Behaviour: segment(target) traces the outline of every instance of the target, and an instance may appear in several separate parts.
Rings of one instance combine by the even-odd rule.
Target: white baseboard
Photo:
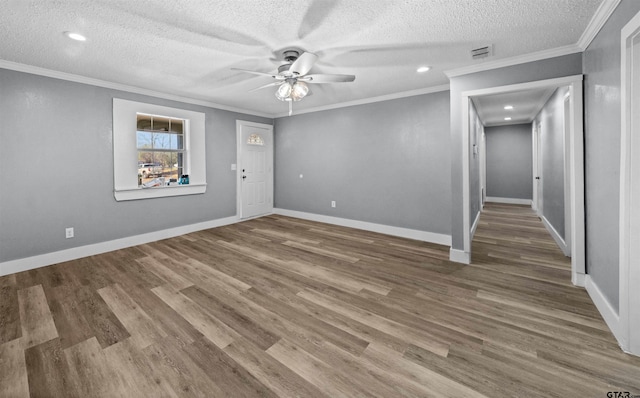
[[[451,248],[450,251],[450,261],[455,262],[466,264],[470,264],[470,253],[465,251]]]
[[[0,263],[0,276],[15,273],[94,255],[138,245],[182,235],[193,232],[218,227],[235,223],[241,221],[235,216],[183,226],[103,242],[63,250],[20,259],[12,260]]]
[[[486,197],[485,201],[488,202],[498,203],[509,204],[516,204],[527,205],[532,206],[532,200],[530,199],[505,198],[497,197]]]
[[[481,213],[480,210],[477,214],[472,226],[471,231],[470,239],[472,240],[474,236],[478,226]]]
[[[611,305],[602,292],[589,275],[586,275],[585,280],[585,287],[591,299],[600,313],[609,328],[619,343],[622,339],[619,315],[615,309]]]
[[[359,229],[395,236],[428,242],[442,245],[451,246],[451,236],[442,234],[405,228],[367,222],[336,217],[284,209],[278,208],[274,208],[274,214],[288,216],[313,221],[342,226]]]
[[[565,256],[570,257],[570,248],[566,244],[564,240],[557,231],[546,218],[542,215],[540,217],[544,225],[556,242],[559,247],[565,255]]]

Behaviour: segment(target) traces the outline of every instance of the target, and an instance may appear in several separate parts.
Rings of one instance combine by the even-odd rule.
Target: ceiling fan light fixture
[[[290,96],[294,101],[299,101],[305,97],[308,93],[309,89],[306,83],[299,81],[293,85],[293,87]]]
[[[292,91],[292,86],[289,82],[285,82],[277,89],[275,94],[276,98],[280,100],[280,101],[284,101],[288,100],[291,95]]]

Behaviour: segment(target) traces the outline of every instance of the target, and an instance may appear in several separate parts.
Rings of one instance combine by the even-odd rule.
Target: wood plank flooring
[[[483,212],[473,244],[473,263],[468,266],[448,262],[448,247],[274,215],[0,278],[0,397],[488,397],[606,397],[609,390],[640,394],[640,358],[623,354],[584,290],[570,285],[570,261],[564,257],[531,209],[520,206],[493,204]]]

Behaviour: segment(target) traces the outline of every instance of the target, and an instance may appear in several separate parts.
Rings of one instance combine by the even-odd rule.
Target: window
[[[175,180],[177,182],[179,177],[184,174],[184,159],[186,155],[184,143],[184,127],[187,122],[183,119],[179,119],[138,113],[136,137],[138,157],[138,182],[141,187],[158,177],[163,177],[167,183]]]
[[[114,195],[117,201],[204,193],[206,189],[205,146],[205,117],[203,113],[113,98],[114,188]],[[189,174],[189,185],[165,184],[174,179],[178,180],[182,174]],[[156,187],[146,188],[151,182],[155,182]]]
[[[248,138],[247,140],[247,144],[252,145],[264,146],[264,142],[262,137],[258,134],[251,134]]]

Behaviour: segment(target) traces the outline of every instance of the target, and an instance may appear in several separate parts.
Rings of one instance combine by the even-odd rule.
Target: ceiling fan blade
[[[266,88],[276,86],[278,86],[284,83],[284,81],[276,81],[278,82],[273,82],[250,90],[247,92],[253,92]]]
[[[313,53],[305,52],[295,61],[293,63],[289,69],[290,72],[294,72],[301,76],[302,76],[308,73],[319,57]]]
[[[249,73],[262,76],[268,76],[273,78],[277,78],[279,77],[278,75],[261,72],[254,71],[237,68],[232,68],[230,69],[248,73]]]
[[[308,83],[329,83],[348,82],[352,82],[356,79],[354,75],[329,74],[313,74],[305,76],[302,80]]]

